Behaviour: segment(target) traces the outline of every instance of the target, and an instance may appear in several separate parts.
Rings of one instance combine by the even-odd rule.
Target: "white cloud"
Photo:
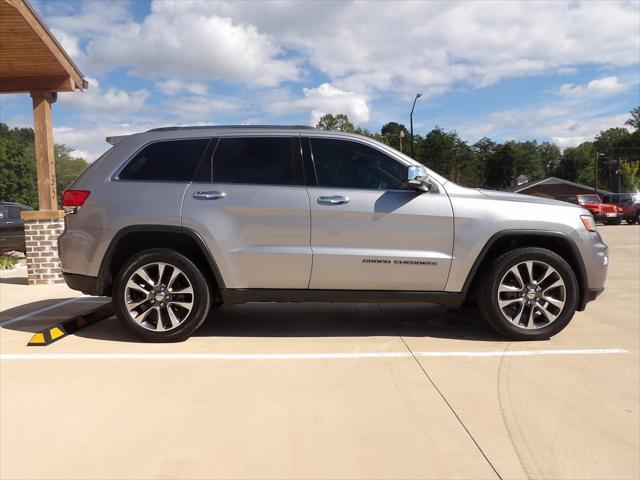
[[[535,132],[540,135],[547,136],[562,149],[576,146],[585,141],[591,141],[602,131],[610,128],[619,127],[625,127],[624,123],[629,117],[629,113],[624,114],[602,115],[593,117],[581,118],[574,117],[561,120],[557,122],[551,122],[545,125],[541,125]]]
[[[111,25],[110,29],[89,32],[86,50],[87,61],[92,68],[106,70],[125,66],[130,68],[133,74],[143,77],[197,78],[216,79],[253,85],[274,86],[285,80],[296,80],[300,76],[295,60],[282,58],[283,51],[271,36],[260,32],[255,26],[217,15],[214,9],[206,13],[191,12],[188,3],[176,2],[170,9],[163,7],[163,3],[154,4],[151,13],[139,23],[130,21]]]
[[[301,111],[310,111],[309,123],[314,126],[325,113],[346,114],[350,120],[356,123],[368,122],[370,115],[367,99],[364,95],[339,89],[328,83],[324,83],[316,88],[303,88],[304,97],[296,98],[288,96],[276,99],[266,107],[268,111],[276,113],[285,113]]]
[[[316,88],[305,88],[303,91],[305,98],[298,103],[311,108],[310,121],[314,126],[324,114],[331,113],[345,113],[353,121],[357,123],[366,122],[369,120],[369,109],[365,98],[361,95],[341,90],[334,87],[327,83],[325,83]]]
[[[113,136],[130,134],[148,130],[160,125],[150,124],[139,124],[135,125],[102,123],[97,125],[83,125],[74,127],[62,126],[53,128],[53,134],[55,143],[60,144],[64,144],[73,148],[71,155],[77,157],[81,157],[90,162],[94,161],[111,146],[106,141],[106,137]]]
[[[163,108],[170,116],[170,117],[192,125],[198,122],[203,122],[211,124],[224,115],[228,115],[236,113],[240,111],[242,107],[241,102],[226,98],[216,97],[193,96],[189,97],[176,97],[166,104]]]
[[[625,83],[621,83],[616,76],[608,76],[590,81],[587,85],[583,86],[572,84],[563,84],[561,87],[559,92],[561,96],[573,98],[614,95],[627,89],[630,85]]]
[[[206,95],[208,92],[207,84],[195,82],[186,82],[180,79],[168,79],[166,80],[156,82],[156,85],[164,94],[172,96],[181,93],[185,92],[197,95]]]
[[[124,90],[112,88],[104,90],[102,89],[98,80],[87,77],[89,84],[89,88],[81,92],[60,93],[58,99],[61,106],[73,109],[79,109],[85,112],[98,112],[101,114],[115,114],[121,117],[126,114],[138,111],[144,107],[146,99],[151,95],[147,90],[143,89],[129,92]]]
[[[212,12],[254,25],[262,32],[275,36],[287,47],[301,51],[314,67],[325,73],[336,87],[363,92],[370,88],[382,90],[409,91],[433,86],[442,87],[458,82],[473,86],[487,86],[503,78],[535,74],[565,72],[576,66],[588,63],[625,66],[637,64],[640,38],[637,22],[637,2],[538,2],[533,9],[531,2],[333,2],[295,1],[269,2],[193,1],[153,3],[160,9],[168,11],[179,8],[201,13]]]
[[[494,112],[461,128],[462,137],[473,143],[485,135],[498,140],[542,138],[551,141],[562,149],[574,146],[586,141],[591,141],[600,131],[616,127],[624,127],[624,123],[629,117],[629,113],[613,114],[587,111],[583,108],[555,106],[529,109]]]
[[[79,37],[76,35],[68,33],[62,30],[52,29],[52,33],[61,45],[67,54],[73,59],[77,61],[81,55],[81,50],[79,46]]]

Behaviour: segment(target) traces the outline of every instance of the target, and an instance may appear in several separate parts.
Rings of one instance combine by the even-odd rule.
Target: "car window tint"
[[[302,184],[302,175],[299,157],[294,154],[294,140],[289,137],[246,137],[244,138],[224,138],[220,139],[213,158],[213,181],[223,183],[239,183],[277,185],[291,185]]]
[[[194,177],[195,171],[210,139],[197,139],[195,140],[177,140],[156,142],[147,146],[137,153],[120,173],[118,178],[128,180],[182,181],[189,181]]]
[[[8,209],[8,218],[11,220],[20,220],[20,208],[16,206],[9,206]]]
[[[8,218],[8,210],[6,206],[0,206],[0,220],[4,220]]]
[[[402,182],[407,179],[408,167],[383,153],[369,146],[356,142],[334,139],[323,139],[311,138],[310,140],[318,186],[350,188],[375,189],[382,190],[400,188]]]

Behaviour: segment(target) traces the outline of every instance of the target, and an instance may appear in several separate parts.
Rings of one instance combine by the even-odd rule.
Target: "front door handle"
[[[193,198],[199,200],[214,200],[221,199],[226,197],[226,193],[219,191],[198,191],[193,194]]]
[[[337,196],[322,196],[317,199],[318,204],[325,205],[339,205],[346,204],[350,202],[350,198],[346,196],[341,196],[335,195]]]

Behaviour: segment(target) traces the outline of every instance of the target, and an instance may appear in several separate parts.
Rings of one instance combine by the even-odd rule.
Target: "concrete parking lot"
[[[83,297],[63,286],[27,287],[23,272],[0,277],[0,477],[4,479],[286,478],[426,478],[640,479],[640,227],[623,225],[599,228],[610,248],[610,269],[606,292],[555,338],[541,342],[508,342],[490,332],[473,313],[451,313],[433,305],[249,304],[222,310],[192,338],[180,344],[141,344],[110,317],[46,347],[26,347],[33,333],[103,303],[105,299]]]

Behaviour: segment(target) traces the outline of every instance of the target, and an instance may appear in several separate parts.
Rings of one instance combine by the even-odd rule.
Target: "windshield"
[[[582,203],[601,203],[601,201],[599,197],[595,195],[583,195],[579,197],[579,202]]]

